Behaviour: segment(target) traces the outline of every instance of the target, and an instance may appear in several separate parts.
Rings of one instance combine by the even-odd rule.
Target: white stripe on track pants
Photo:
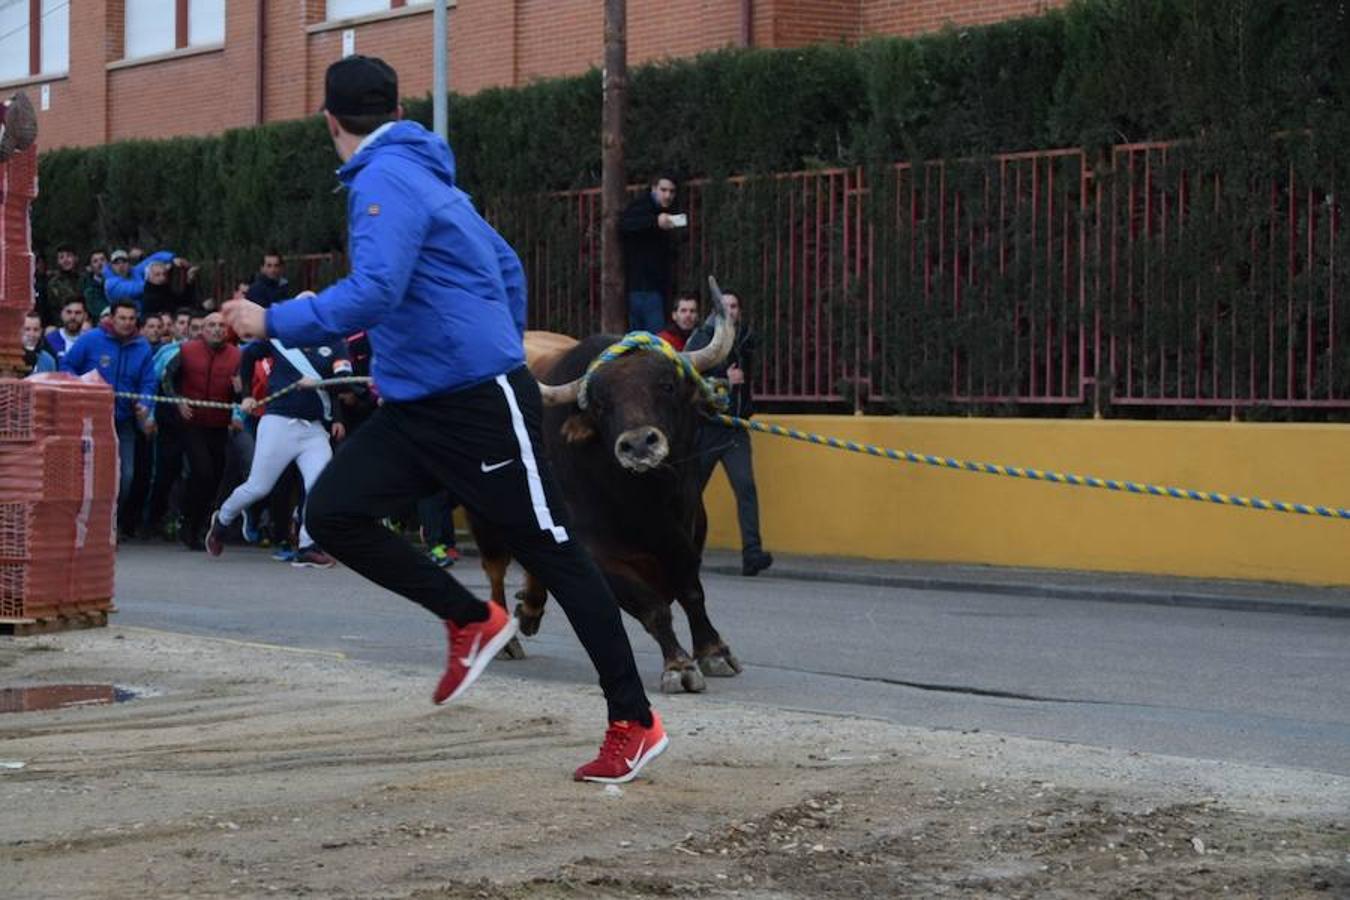
[[[233,491],[221,506],[218,521],[227,526],[246,509],[269,494],[289,464],[296,461],[301,473],[307,497],[313,485],[332,457],[329,435],[321,423],[274,414],[265,414],[259,422],[252,465],[247,480]],[[302,513],[299,540],[302,548],[312,544]]]

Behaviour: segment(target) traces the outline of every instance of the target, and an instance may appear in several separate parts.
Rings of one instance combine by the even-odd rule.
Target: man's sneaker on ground
[[[259,543],[261,539],[261,533],[257,523],[249,510],[245,509],[242,514],[241,519],[241,534],[244,541],[250,545],[254,545]]]
[[[437,544],[430,549],[428,553],[431,559],[439,566],[443,568],[452,567],[459,558],[459,553],[455,547],[442,544]]]
[[[296,559],[296,554],[289,544],[283,541],[278,543],[276,548],[271,555],[272,559],[279,562],[292,562]]]
[[[224,547],[224,542],[226,529],[219,521],[219,510],[212,513],[204,541],[206,552],[213,557],[218,557],[222,555]]]
[[[301,549],[295,553],[291,564],[295,567],[322,568],[332,568],[337,562],[313,544]]]
[[[613,784],[624,783],[633,779],[644,765],[666,749],[669,740],[658,715],[652,710],[652,726],[644,727],[639,721],[614,721],[610,724],[596,759],[578,768],[574,774],[574,780]]]
[[[518,631],[518,621],[501,606],[490,602],[486,604],[489,611],[488,619],[459,626],[446,620],[449,644],[447,668],[434,693],[433,700],[438,705],[457,698],[475,681],[486,667]]]
[[[761,551],[756,551],[743,556],[742,575],[752,577],[771,566],[773,562],[773,558],[771,554]]]
[[[7,102],[0,106],[0,161],[4,161],[17,152],[23,151],[33,143],[37,134],[37,122],[35,110],[25,93],[19,92],[12,96]]]

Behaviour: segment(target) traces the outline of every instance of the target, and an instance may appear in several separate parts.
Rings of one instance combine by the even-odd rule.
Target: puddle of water
[[[58,709],[81,706],[99,706],[128,701],[138,696],[136,692],[113,685],[78,684],[0,688],[0,714]]]

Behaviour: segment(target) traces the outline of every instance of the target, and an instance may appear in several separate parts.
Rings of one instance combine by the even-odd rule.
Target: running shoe
[[[518,631],[518,621],[512,616],[508,615],[503,607],[495,603],[486,603],[489,612],[488,619],[460,626],[446,619],[449,646],[447,667],[433,695],[433,701],[438,705],[457,698],[474,683],[485,668]]]
[[[226,529],[219,521],[219,510],[212,513],[209,526],[204,541],[206,552],[213,557],[218,557],[222,555],[224,547],[224,542]]]
[[[241,532],[244,541],[249,544],[259,544],[261,540],[261,532],[250,510],[246,509],[242,512],[241,527]]]
[[[429,556],[439,567],[446,568],[453,566],[459,560],[459,553],[455,547],[442,544],[437,544],[428,551]]]
[[[644,766],[667,748],[669,739],[656,712],[652,711],[652,726],[647,728],[637,721],[614,721],[610,723],[596,759],[578,768],[574,774],[574,780],[612,784],[625,783],[633,779]]]
[[[305,568],[320,568],[325,569],[335,567],[336,561],[313,544],[296,551],[291,562],[292,567]]]

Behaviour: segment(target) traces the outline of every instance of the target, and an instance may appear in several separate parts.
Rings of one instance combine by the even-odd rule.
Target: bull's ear
[[[567,418],[560,429],[562,436],[567,443],[572,444],[584,443],[594,438],[596,433],[591,419],[583,413],[575,413]]]
[[[693,392],[690,402],[693,407],[699,414],[711,417],[720,411],[712,399],[703,391],[696,388]]]

